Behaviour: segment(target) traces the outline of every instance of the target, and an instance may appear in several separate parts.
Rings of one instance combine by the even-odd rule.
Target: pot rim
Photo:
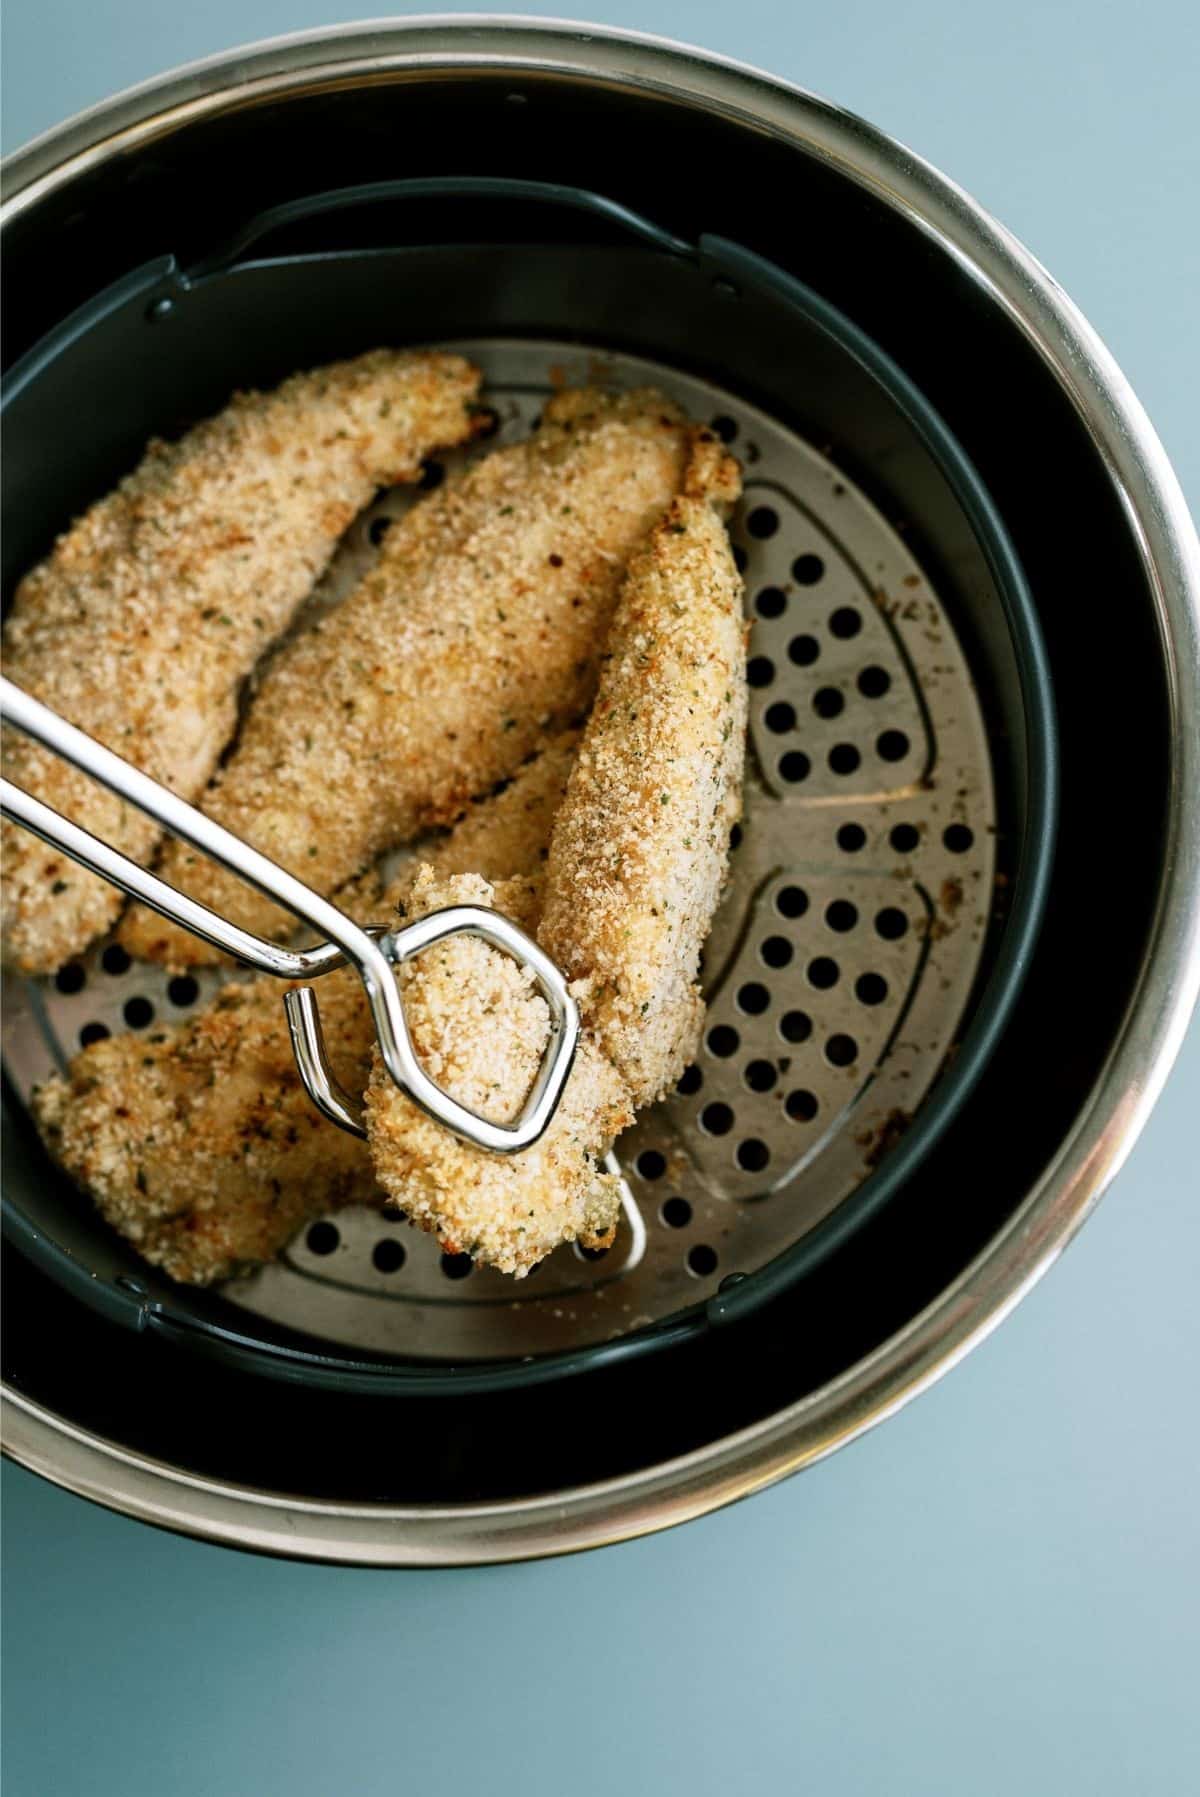
[[[536,1498],[450,1506],[397,1506],[319,1501],[229,1485],[182,1471],[84,1430],[13,1390],[6,1392],[1,1415],[5,1452],[22,1465],[109,1508],[182,1533],[262,1552],[352,1565],[450,1565],[524,1559],[596,1546],[662,1529],[738,1499],[818,1460],[891,1414],[950,1369],[1003,1319],[1060,1254],[1124,1162],[1164,1085],[1200,990],[1200,734],[1184,724],[1200,714],[1200,546],[1181,489],[1144,411],[1101,340],[1039,262],[965,193],[918,157],[855,115],[753,68],[660,38],[563,21],[460,14],[368,23],[292,35],[204,60],[130,90],[46,133],[8,160],[0,226],[93,164],[197,118],[270,95],[436,67],[581,75],[684,98],[750,124],[817,157],[909,218],[979,284],[1030,342],[1068,397],[1106,467],[1134,535],[1157,615],[1169,685],[1173,755],[1159,899],[1139,982],[1102,1072],[1054,1159],[1015,1214],[965,1271],[906,1326],[838,1378],[766,1419],[690,1453],[618,1478]]]

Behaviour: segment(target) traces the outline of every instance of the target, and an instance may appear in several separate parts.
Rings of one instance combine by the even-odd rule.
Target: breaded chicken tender
[[[468,1252],[479,1261],[521,1276],[565,1240],[600,1247],[611,1242],[620,1209],[620,1185],[599,1163],[612,1141],[633,1115],[623,1082],[602,1053],[582,1040],[559,1106],[545,1134],[531,1147],[513,1156],[485,1152],[462,1141],[424,1113],[395,1086],[376,1054],[366,1097],[367,1128],[380,1185],[411,1222],[436,1234],[447,1252]],[[458,937],[432,948],[399,973],[416,1053],[431,1076],[461,1102],[497,1122],[516,1116],[536,1075],[549,1038],[549,1010],[526,969],[477,938]],[[454,904],[481,904],[511,915],[517,910],[509,882],[493,886],[471,874],[439,879],[430,868],[420,870],[410,900],[417,915]]]
[[[729,831],[740,810],[747,708],[742,586],[716,504],[731,504],[739,492],[736,465],[714,445],[700,445],[688,486],[632,563],[615,618],[601,684],[553,834],[540,942],[571,981],[586,1028],[622,1075],[638,1110],[662,1097],[692,1058],[705,1009],[696,981],[698,962],[727,872]]]
[[[388,1077],[376,1050],[367,1095],[367,1128],[378,1179],[395,1205],[450,1247],[520,1277],[563,1240],[603,1245],[615,1229],[620,1193],[600,1165],[619,1131],[676,1079],[691,1055],[704,1010],[695,982],[698,958],[725,876],[730,826],[740,803],[746,710],[745,643],[741,584],[721,517],[740,489],[737,468],[707,432],[696,433],[685,487],[632,560],[617,607],[599,690],[552,834],[539,941],[573,978],[585,1028],[559,1108],[541,1143],[504,1158],[469,1146],[421,1115]],[[475,939],[442,960],[423,955],[404,971],[406,1008],[424,1020],[418,1050],[452,1095],[502,1122],[517,1115],[536,1073],[549,1022],[543,1002],[514,984],[513,962]],[[429,909],[451,901],[429,876],[414,888],[414,901]],[[542,1004],[540,1035],[531,1028],[536,1004]]]
[[[628,557],[682,485],[689,433],[677,408],[652,390],[612,396],[578,389],[551,398],[538,433],[526,442],[493,452],[425,499],[387,533],[378,562],[348,600],[285,647],[266,672],[238,745],[202,802],[209,814],[323,893],[332,891],[386,849],[448,819],[469,799],[511,773],[547,733],[577,719],[594,694],[600,654]],[[277,937],[292,928],[288,915],[213,863],[172,843],[160,869],[167,880],[248,929]],[[137,906],[123,922],[121,941],[134,956],[180,963],[214,960],[217,953]]]
[[[4,634],[6,671],[16,684],[189,801],[202,794],[235,727],[239,688],[263,651],[284,629],[326,565],[343,531],[380,486],[415,478],[430,451],[462,442],[474,432],[479,373],[458,355],[381,351],[293,377],[269,394],[247,393],[173,444],[153,442],[139,468],[62,535],[48,559],[21,582]],[[112,924],[122,894],[16,825],[4,824],[3,936],[6,960],[27,972],[51,972]],[[161,834],[154,822],[16,731],[4,732],[4,770],[13,781],[140,862],[147,862]]]
[[[329,1125],[315,1108],[296,1073],[282,1001],[287,984],[267,977],[224,987],[211,1006],[169,1032],[121,1035],[93,1044],[74,1058],[66,1078],[54,1077],[33,1096],[34,1115],[52,1154],[95,1201],[107,1221],[145,1257],[181,1282],[207,1284],[249,1264],[273,1258],[304,1224],[342,1205],[381,1201],[368,1150],[363,1141]],[[453,831],[423,851],[440,878],[480,866],[502,881],[513,918],[532,931],[539,915],[542,873],[553,817],[563,793],[577,738],[568,732],[524,768],[503,791],[473,805]],[[324,1037],[336,1074],[348,1091],[363,1092],[375,1036],[358,974],[345,967],[316,981]],[[416,868],[406,868],[390,884],[362,881],[335,896],[343,909],[363,923],[396,921],[397,907],[406,914]]]

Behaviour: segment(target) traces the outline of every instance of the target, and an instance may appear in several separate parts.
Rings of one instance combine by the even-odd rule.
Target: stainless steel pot
[[[721,158],[735,204],[740,181],[746,237],[817,285],[827,276],[843,306],[868,305],[850,258],[835,269],[834,244],[857,235],[866,264],[895,257],[896,287],[868,321],[915,380],[939,392],[960,434],[1004,437],[997,395],[944,389],[956,349],[969,369],[972,332],[988,332],[1020,371],[1033,426],[1061,439],[1063,530],[1080,514],[1084,483],[1102,500],[1090,526],[1128,570],[1123,658],[1142,729],[1151,795],[1135,869],[1110,897],[1121,940],[1094,1023],[1076,1010],[1086,975],[1063,970],[1057,1016],[1051,946],[1026,1002],[1063,1033],[1061,1090],[1035,1097],[1000,1059],[993,1077],[993,1128],[1005,1102],[1029,1107],[1029,1153],[981,1207],[976,1226],[931,1252],[890,1291],[870,1287],[879,1325],[840,1345],[800,1344],[794,1372],[777,1352],[750,1403],[740,1369],[791,1339],[796,1319],[782,1307],[770,1338],[717,1328],[689,1377],[712,1380],[713,1411],[673,1437],[633,1428],[609,1458],[566,1454],[560,1482],[546,1466],[522,1490],[520,1471],[483,1502],[370,1470],[352,1489],[320,1488],[288,1453],[223,1458],[142,1409],[116,1412],[87,1388],[82,1360],[107,1356],[135,1382],[148,1375],[143,1343],[88,1336],[68,1302],[17,1268],[5,1445],[20,1462],[100,1502],[189,1533],[274,1552],[374,1564],[429,1564],[526,1557],[614,1540],[698,1515],[819,1458],[907,1401],[993,1327],[1065,1245],[1116,1170],[1149,1112],[1181,1039],[1200,978],[1200,846],[1195,718],[1200,715],[1200,551],[1179,490],[1150,427],[1111,359],[1053,282],[1012,239],[932,170],[858,120],[752,72],[653,41],[519,21],[445,21],[315,34],[202,65],[109,104],[37,142],[10,163],[4,236],[51,274],[37,304],[62,316],[131,261],[116,232],[86,238],[88,211],[102,217],[119,189],[127,211],[144,197],[148,221],[182,176],[171,162],[188,143],[243,145],[312,118],[351,176],[400,120],[420,105],[481,110],[514,172],[528,175],[531,147],[524,121],[618,111],[634,133]],[[1035,543],[1017,468],[995,456],[984,474],[1026,552],[1057,660],[1067,745],[1086,711],[1077,688],[1104,674],[1096,649],[1056,621],[1050,545]],[[1066,789],[1058,898],[1083,927],[1088,894],[1103,891],[1104,849],[1078,753]],[[197,1402],[231,1411],[249,1435],[262,1400],[255,1384],[190,1368]],[[311,1433],[339,1426],[308,1397],[291,1420]],[[925,337],[906,311],[939,308],[953,328]],[[437,1420],[411,1426],[414,1457],[438,1435]],[[944,1163],[971,1169],[963,1135],[945,1144]],[[782,215],[777,193],[803,196],[795,216]],[[637,1406],[638,1388],[627,1381],[616,1402]],[[479,1410],[461,1428],[485,1427]],[[530,1414],[508,1413],[527,1432]]]

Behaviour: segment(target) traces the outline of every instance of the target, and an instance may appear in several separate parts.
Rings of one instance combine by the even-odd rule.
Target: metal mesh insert
[[[432,1239],[365,1208],[312,1224],[277,1263],[224,1288],[243,1309],[353,1348],[435,1358],[507,1357],[589,1344],[645,1325],[713,1292],[727,1274],[752,1272],[810,1230],[856,1188],[911,1117],[953,1048],[982,953],[994,882],[995,809],[986,733],[966,662],[938,597],[898,533],[832,462],[766,416],[712,385],[630,356],[602,356],[560,344],[487,342],[456,345],[483,366],[503,443],[526,433],[553,386],[565,380],[660,385],[697,418],[711,420],[743,460],[747,487],[732,533],[745,574],[752,629],[750,750],[743,822],[735,831],[730,882],[703,959],[709,1018],[701,1051],[673,1097],[645,1115],[617,1146],[628,1193],[616,1245],[602,1256],[563,1248],[520,1284],[441,1253]],[[171,978],[103,945],[47,983],[5,979],[4,1064],[21,1095],[97,1033],[182,1021],[218,984],[219,972]],[[308,612],[337,603],[377,553],[382,518],[401,515],[412,496],[388,493],[354,527]]]

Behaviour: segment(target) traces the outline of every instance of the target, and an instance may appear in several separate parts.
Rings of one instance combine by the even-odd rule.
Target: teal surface
[[[933,1391],[877,1432],[801,1478],[679,1532],[565,1562],[442,1574],[377,1574],[265,1562],[152,1533],[5,1467],[5,1797],[327,1797],[327,1793],[586,1797],[796,1791],[843,1797],[1179,1797],[1200,1787],[1200,1511],[1196,1419],[1200,1348],[1200,1170],[1195,1141],[1200,1039],[1196,1032],[1133,1159],[1074,1248],[1001,1330]],[[606,22],[672,34],[760,64],[862,111],[953,175],[1030,244],[1102,331],[1152,415],[1194,504],[1200,494],[1200,234],[1195,227],[1200,178],[1200,15],[1192,4],[846,0],[835,8],[744,0],[739,6],[593,3]],[[138,0],[8,0],[5,40],[7,148],[80,107],[187,58],[339,15],[331,0],[221,0],[187,10]]]

